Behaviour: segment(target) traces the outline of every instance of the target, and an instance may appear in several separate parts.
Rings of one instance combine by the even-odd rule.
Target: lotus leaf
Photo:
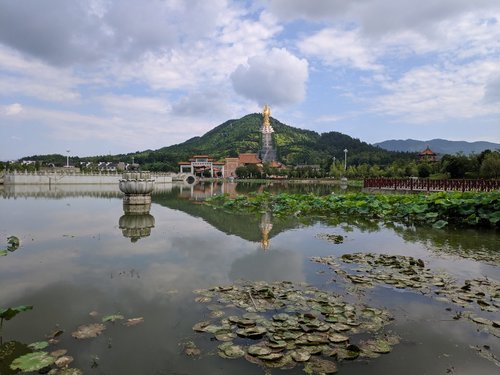
[[[45,352],[38,351],[33,353],[26,354],[22,356],[15,359],[10,366],[12,370],[20,370],[26,372],[30,372],[37,371],[43,368],[51,365],[55,362],[55,358],[51,356]]]
[[[223,333],[216,333],[215,336],[216,340],[226,342],[232,341],[236,336],[237,335],[231,332],[225,332]]]
[[[7,238],[7,242],[9,245],[7,249],[10,252],[12,252],[18,249],[20,245],[20,241],[18,237],[14,236],[10,236]]]
[[[139,317],[135,318],[130,318],[126,320],[123,324],[128,327],[134,326],[140,324],[144,322],[144,318],[142,317]]]
[[[262,356],[267,355],[272,353],[272,350],[268,347],[266,347],[262,345],[252,345],[248,347],[247,351],[250,355],[257,356]]]
[[[41,350],[46,348],[50,344],[46,341],[41,341],[39,342],[35,342],[28,345],[28,347],[36,351],[37,350]]]
[[[111,321],[109,322],[114,322],[118,320],[123,320],[124,318],[124,316],[123,315],[119,315],[115,314],[116,315],[109,315],[102,318],[102,322],[104,323],[105,322]]]
[[[196,345],[193,341],[188,341],[181,344],[183,347],[184,354],[185,354],[188,356],[199,356],[201,353],[201,351]]]
[[[223,357],[224,358],[233,359],[242,357],[245,355],[245,351],[239,345],[235,345],[230,342],[226,342],[218,346],[219,352],[218,351],[219,356]]]
[[[67,352],[67,350],[65,349],[61,349],[54,351],[50,353],[50,355],[56,358],[58,358],[65,355]]]
[[[307,374],[314,375],[333,374],[337,372],[337,367],[334,362],[318,358],[313,357],[309,362],[305,364],[304,369]]]
[[[298,350],[291,351],[291,356],[295,362],[305,362],[309,360],[311,356],[311,353],[306,350],[302,349],[298,349]]]
[[[328,338],[331,342],[336,343],[347,342],[349,339],[349,337],[335,333],[328,335]]]
[[[56,366],[63,368],[68,367],[70,363],[71,363],[74,361],[73,357],[69,356],[62,356],[58,358],[55,361]]]
[[[106,328],[103,324],[95,323],[94,324],[84,325],[79,326],[77,330],[72,333],[72,337],[79,339],[83,339],[96,337],[102,333]]]
[[[5,320],[10,320],[18,314],[33,309],[33,306],[29,305],[19,305],[21,306],[13,307],[15,308],[10,307],[6,309],[0,310],[0,319]]]

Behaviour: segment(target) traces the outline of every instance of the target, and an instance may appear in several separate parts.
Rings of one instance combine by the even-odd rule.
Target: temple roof
[[[435,153],[430,149],[428,145],[427,145],[426,149],[420,152],[420,155],[436,155],[436,153]]]
[[[261,160],[258,158],[256,153],[241,153],[243,154],[239,154],[239,162],[243,164],[257,164],[261,163]]]

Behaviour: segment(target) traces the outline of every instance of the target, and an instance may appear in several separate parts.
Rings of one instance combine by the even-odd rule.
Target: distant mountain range
[[[478,154],[487,149],[494,150],[500,150],[500,144],[496,143],[481,141],[474,142],[458,141],[452,141],[441,139],[434,139],[426,141],[423,141],[411,139],[405,140],[389,140],[377,143],[373,145],[391,151],[414,152],[419,152],[425,149],[427,146],[437,154],[455,154],[461,152],[465,154],[469,154],[474,153]]]

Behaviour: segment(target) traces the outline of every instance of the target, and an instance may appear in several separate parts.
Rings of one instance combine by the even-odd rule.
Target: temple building
[[[263,119],[260,131],[262,135],[262,149],[257,153],[242,153],[237,157],[228,157],[223,161],[216,161],[208,155],[195,155],[186,162],[179,162],[180,173],[190,173],[198,176],[218,178],[219,177],[227,178],[236,177],[236,169],[241,166],[256,165],[261,171],[263,168],[263,164],[266,163],[272,168],[282,169],[287,167],[277,161],[277,152],[273,145],[272,135],[274,130],[270,122],[270,117],[271,111],[269,106],[265,105],[262,113]]]
[[[418,158],[419,162],[433,162],[438,161],[437,158],[437,154],[430,149],[428,145],[426,148],[426,149],[420,152]]]
[[[207,177],[224,177],[225,162],[218,162],[211,158],[207,155],[195,155],[189,159],[189,162],[179,162],[180,173],[190,173],[196,175]]]

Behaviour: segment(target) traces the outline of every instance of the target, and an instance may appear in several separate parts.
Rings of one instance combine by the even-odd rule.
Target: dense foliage
[[[218,196],[210,199],[208,203],[228,210],[252,212],[270,211],[277,216],[330,215],[350,217],[360,216],[383,220],[410,223],[421,223],[430,224],[437,228],[441,228],[450,223],[469,226],[498,226],[500,222],[500,190],[489,193],[469,193],[445,192],[429,194],[406,194],[402,195],[390,194],[372,194],[360,193],[334,194],[322,197],[311,194],[290,194],[284,193],[273,195],[268,193],[252,194],[246,196],[240,195],[233,199],[226,196]]]
[[[289,178],[345,177],[352,178],[381,177],[401,177],[416,176],[424,178],[498,178],[500,174],[500,152],[487,150],[478,155],[444,155],[439,162],[417,163],[417,153],[387,151],[338,132],[330,132],[319,134],[313,131],[290,127],[271,117],[271,124],[275,131],[273,137],[280,161],[289,167],[286,171],[266,168],[260,172],[243,168],[239,172],[238,177],[264,177],[268,175],[285,175]],[[70,157],[71,165],[82,167],[79,162],[89,162],[93,164],[82,169],[97,169],[97,162],[111,162],[138,163],[145,169],[152,171],[178,171],[178,162],[187,160],[192,156],[198,154],[207,154],[218,160],[236,156],[240,153],[258,153],[261,148],[261,135],[260,130],[262,119],[261,114],[250,114],[239,119],[227,121],[211,130],[202,136],[192,138],[183,143],[154,150],[139,151],[127,154],[94,156],[82,158],[74,156]],[[31,171],[50,164],[57,166],[66,165],[66,155],[53,154],[28,156],[22,159],[37,162],[30,165],[11,163],[6,166],[11,169]],[[0,162],[0,169],[7,167]]]
[[[192,138],[183,143],[154,150],[138,151],[134,153],[114,155],[103,155],[82,158],[71,156],[71,164],[77,166],[80,161],[96,162],[120,162],[131,163],[133,157],[135,162],[141,164],[143,168],[153,171],[178,171],[177,162],[187,160],[195,154],[207,154],[216,159],[222,159],[226,157],[234,157],[241,153],[258,153],[261,148],[261,135],[260,130],[262,119],[261,114],[251,114],[238,119],[230,120],[214,128],[202,136]],[[334,156],[339,160],[344,157],[343,149],[348,148],[350,163],[356,164],[365,162],[386,164],[398,160],[411,160],[415,159],[415,154],[386,151],[337,132],[326,133],[321,135],[313,131],[296,128],[284,124],[271,117],[271,124],[275,131],[273,138],[278,151],[278,159],[286,165],[311,164],[320,165],[324,175],[328,172]],[[62,166],[66,164],[66,155],[35,155],[20,159],[42,162],[46,165],[52,163],[57,166]]]

